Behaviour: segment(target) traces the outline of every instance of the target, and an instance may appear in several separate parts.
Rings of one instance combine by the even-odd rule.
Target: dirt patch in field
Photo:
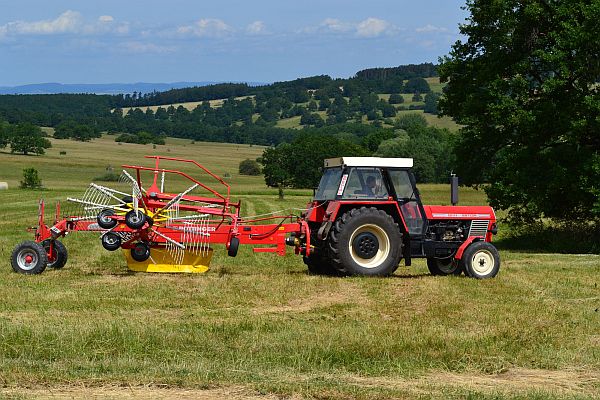
[[[368,377],[349,375],[333,375],[319,376],[299,375],[292,378],[280,377],[282,382],[289,381],[296,384],[302,381],[309,386],[311,381],[330,381],[362,388],[385,389],[402,393],[401,397],[445,398],[448,388],[485,393],[523,394],[533,391],[558,394],[587,396],[597,398],[600,385],[600,371],[570,370],[557,371],[514,368],[498,374],[464,374],[436,371],[416,378]],[[164,400],[179,399],[189,399],[212,400],[220,399],[245,400],[271,400],[288,399],[297,400],[303,397],[297,394],[286,396],[271,394],[261,394],[242,386],[236,386],[202,389],[171,388],[152,386],[137,386],[133,387],[110,385],[93,387],[83,386],[65,386],[44,387],[40,386],[27,388],[19,387],[10,387],[0,388],[0,398],[55,399],[59,400],[74,399],[130,399],[141,400],[160,399]]]
[[[363,304],[368,300],[360,288],[353,286],[348,286],[341,290],[322,292],[305,297],[294,299],[285,304],[277,305],[272,305],[258,306],[251,309],[251,312],[256,315],[275,313],[302,313],[321,308],[325,308],[337,305],[346,304]]]
[[[237,400],[274,400],[282,398],[274,395],[262,395],[242,387],[233,387],[209,389],[189,389],[146,387],[132,387],[112,386],[90,387],[58,386],[60,387],[16,388],[6,388],[0,389],[0,397],[17,397],[21,396],[30,399],[54,399],[58,400],[75,399],[120,399],[153,400],[189,399],[208,400],[226,399]]]
[[[386,387],[393,389],[406,390],[417,393],[426,393],[446,387],[452,387],[457,389],[487,392],[520,393],[536,390],[553,393],[564,393],[588,395],[597,395],[600,384],[600,371],[568,370],[556,371],[518,368],[514,368],[501,373],[488,375],[484,374],[462,374],[446,372],[438,372],[430,373],[423,377],[413,379],[366,377],[351,377],[346,379],[348,383],[364,387]]]

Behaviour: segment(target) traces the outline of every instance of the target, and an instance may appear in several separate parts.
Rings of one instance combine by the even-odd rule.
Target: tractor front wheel
[[[463,253],[462,259],[465,269],[466,274],[472,278],[481,279],[486,279],[495,277],[498,273],[500,268],[500,259],[499,254],[495,246],[488,242],[479,241],[471,243]]]
[[[352,275],[375,276],[384,276],[391,275],[397,268],[402,255],[402,235],[398,226],[390,215],[384,211],[379,209],[362,207],[362,208],[350,210],[337,219],[330,232],[329,247],[332,264],[338,271]]]
[[[430,257],[432,258],[427,258],[427,265],[429,270],[431,274],[436,276],[459,275],[462,273],[463,269],[462,263],[458,260],[454,259],[454,257],[444,258],[443,259]]]
[[[40,243],[46,252],[48,259],[47,267],[55,269],[59,269],[64,267],[67,261],[68,257],[68,252],[65,246],[60,241],[56,240],[46,239]],[[48,252],[50,251],[50,246],[53,241],[53,252],[52,256],[48,256]]]
[[[25,241],[18,245],[13,251],[11,257],[11,266],[15,272],[25,274],[41,274],[45,269],[48,263],[47,252],[41,244],[31,241]]]

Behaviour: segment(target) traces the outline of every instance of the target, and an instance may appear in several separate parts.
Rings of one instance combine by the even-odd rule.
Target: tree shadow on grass
[[[571,224],[554,224],[536,223],[522,227],[512,228],[509,234],[495,241],[494,244],[499,250],[508,250],[526,252],[549,253],[576,254],[600,254],[600,225],[574,222]]]

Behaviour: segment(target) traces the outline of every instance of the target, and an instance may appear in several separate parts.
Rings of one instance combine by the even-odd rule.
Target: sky
[[[227,81],[272,82],[324,74],[334,77],[350,77],[361,69],[424,62],[437,62],[439,56],[447,54],[452,43],[459,39],[458,24],[465,22],[464,0],[245,0],[192,1],[188,0],[104,0],[100,1],[84,0],[0,0],[0,86],[53,82],[66,83],[112,83],[202,81]]]

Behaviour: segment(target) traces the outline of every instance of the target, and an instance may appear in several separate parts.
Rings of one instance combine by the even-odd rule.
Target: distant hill
[[[50,83],[30,84],[11,87],[4,87],[0,86],[0,95],[13,94],[78,94],[82,93],[93,94],[119,94],[144,93],[161,92],[176,89],[207,86],[223,82],[216,82],[206,81],[204,82],[184,82],[162,83],[147,83],[143,82],[133,83],[84,84],[72,84]],[[249,86],[263,85],[265,83],[253,82],[247,82]]]
[[[374,68],[363,70],[348,78],[335,78],[325,75],[312,76],[268,84],[232,83],[185,82],[166,84],[170,87],[183,86],[158,92],[159,86],[148,84],[116,85],[43,85],[35,90],[44,91],[108,92],[112,90],[126,92],[117,94],[67,93],[12,95],[0,95],[0,119],[11,124],[28,123],[57,129],[62,137],[74,136],[73,132],[100,132],[119,133],[123,141],[133,140],[141,132],[159,137],[167,136],[202,141],[246,143],[265,145],[275,145],[293,140],[307,130],[329,135],[342,134],[353,138],[357,143],[371,135],[370,150],[374,151],[380,141],[393,136],[397,118],[407,114],[421,113],[432,125],[452,129],[458,128],[451,120],[437,119],[437,101],[442,91],[443,85],[436,76],[435,64],[427,63],[415,65],[402,65],[390,68]]]

